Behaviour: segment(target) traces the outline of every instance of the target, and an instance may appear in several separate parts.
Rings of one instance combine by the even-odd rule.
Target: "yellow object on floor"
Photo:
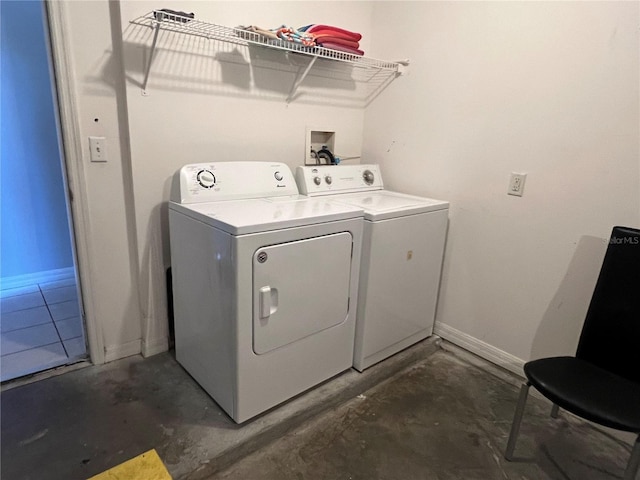
[[[168,472],[156,451],[152,449],[134,458],[92,477],[87,480],[173,480]]]

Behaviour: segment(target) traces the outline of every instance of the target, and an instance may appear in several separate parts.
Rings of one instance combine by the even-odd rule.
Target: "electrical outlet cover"
[[[511,174],[508,191],[508,195],[521,196],[523,195],[524,187],[527,174],[525,173],[518,173],[512,172]]]

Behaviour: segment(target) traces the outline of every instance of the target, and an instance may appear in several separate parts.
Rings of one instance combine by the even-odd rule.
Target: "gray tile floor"
[[[71,277],[53,282],[36,284],[18,288],[3,290],[0,293],[1,308],[0,313],[0,380],[4,381],[62,365],[86,356],[86,347],[79,307],[75,278]]]

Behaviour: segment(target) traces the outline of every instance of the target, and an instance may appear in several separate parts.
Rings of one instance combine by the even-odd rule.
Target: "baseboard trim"
[[[75,267],[67,267],[65,268],[52,270],[32,273],[3,278],[0,280],[1,284],[1,290],[5,290],[9,289],[18,288],[35,284],[53,282],[75,276]]]
[[[141,346],[141,350],[142,356],[146,358],[166,351],[169,349],[169,343],[167,338],[160,338],[149,341],[143,340]]]
[[[113,361],[133,355],[137,355],[141,353],[141,343],[140,339],[118,345],[109,346],[105,347],[105,363]]]
[[[523,368],[525,361],[467,334],[448,325],[440,323],[436,323],[434,327],[434,333],[443,339],[468,351],[484,359],[520,376],[524,376],[523,372]]]

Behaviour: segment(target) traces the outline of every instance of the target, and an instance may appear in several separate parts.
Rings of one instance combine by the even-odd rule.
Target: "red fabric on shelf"
[[[314,25],[305,31],[312,34],[317,33],[330,33],[337,36],[356,41],[360,41],[363,36],[359,33],[353,32],[337,27],[326,25]]]
[[[314,36],[316,44],[321,45],[328,43],[333,43],[341,45],[352,48],[357,49],[359,48],[359,42],[331,35],[326,35],[322,34],[324,35]]]
[[[321,45],[323,47],[329,49],[331,49],[343,52],[361,56],[364,55],[364,51],[341,45],[336,43],[329,42]]]

